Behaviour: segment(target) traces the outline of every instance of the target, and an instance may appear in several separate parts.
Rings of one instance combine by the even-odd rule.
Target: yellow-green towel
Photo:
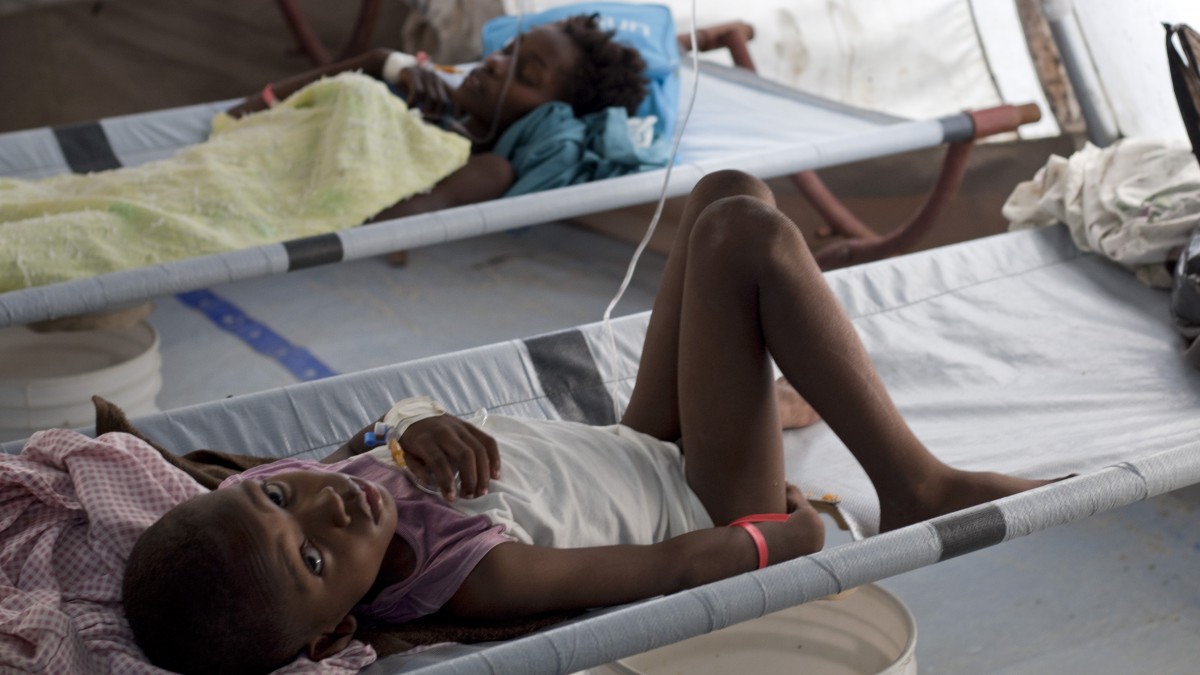
[[[83,175],[63,175],[35,181],[0,179],[0,292],[302,237],[352,227],[408,196],[422,192],[465,164],[471,147],[466,139],[423,122],[381,83],[361,74],[347,73],[312,83],[272,109],[235,120],[221,113],[214,120],[211,138],[159,162]]]

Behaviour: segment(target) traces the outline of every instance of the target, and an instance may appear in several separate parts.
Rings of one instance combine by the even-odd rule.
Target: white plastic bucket
[[[691,675],[765,675],[782,674],[827,675],[914,675],[917,671],[915,650],[917,629],[912,613],[896,596],[877,585],[869,584],[840,599],[815,601],[624,659],[589,671],[593,675],[662,675],[684,673]]]
[[[37,333],[22,326],[0,329],[0,441],[25,438],[35,431],[50,428],[73,428],[94,424],[95,416],[91,396],[99,395],[122,407],[131,417],[156,411],[155,399],[162,385],[158,334],[148,323],[142,322],[132,327],[49,333]]]

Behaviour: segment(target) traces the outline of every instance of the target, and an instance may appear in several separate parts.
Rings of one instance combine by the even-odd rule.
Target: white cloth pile
[[[1164,263],[1175,256],[1200,222],[1200,166],[1186,141],[1128,138],[1101,149],[1089,144],[1068,158],[1053,156],[1031,181],[1020,183],[1005,203],[1002,211],[1013,230],[1063,223],[1069,228],[1075,243],[1081,250],[1098,253],[1133,270],[1141,282],[1160,288],[1170,287],[1170,270]]]

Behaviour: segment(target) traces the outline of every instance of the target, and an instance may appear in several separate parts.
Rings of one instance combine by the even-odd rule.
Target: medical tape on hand
[[[370,449],[367,454],[382,462],[389,456],[396,465],[403,468],[407,465],[404,453],[398,440],[411,425],[421,420],[445,414],[445,409],[438,402],[427,396],[407,398],[395,403],[384,416],[382,421],[375,424],[373,429],[364,434],[363,442]]]
[[[416,56],[398,51],[392,51],[388,56],[384,63],[382,71],[382,79],[386,82],[392,84],[398,84],[401,72],[404,68],[417,66],[420,62]]]
[[[382,422],[386,425],[389,441],[392,437],[398,440],[411,425],[421,420],[445,414],[445,409],[438,402],[427,396],[418,396],[404,399],[394,404],[384,417]]]

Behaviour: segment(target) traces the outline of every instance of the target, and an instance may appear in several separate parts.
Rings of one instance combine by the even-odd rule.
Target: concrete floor
[[[305,349],[336,373],[346,373],[599,321],[619,285],[633,249],[628,244],[568,225],[552,224],[491,235],[413,251],[404,267],[393,267],[379,257],[210,289],[293,345]],[[158,398],[159,408],[168,409],[294,383],[298,379],[276,359],[261,354],[176,298],[159,298],[150,320],[160,334],[164,384]],[[665,260],[662,254],[647,252],[614,316],[650,309]]]

